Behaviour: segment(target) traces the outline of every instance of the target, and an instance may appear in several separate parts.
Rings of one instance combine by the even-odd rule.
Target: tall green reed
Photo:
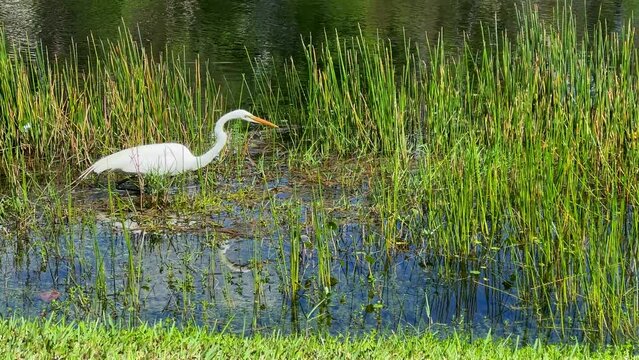
[[[400,229],[409,223],[411,233],[429,233],[425,246],[433,253],[449,258],[487,256],[493,248],[507,249],[517,265],[517,297],[531,301],[562,323],[566,308],[577,305],[584,325],[600,334],[636,334],[637,291],[634,257],[637,253],[639,165],[637,89],[639,74],[634,29],[629,25],[615,33],[601,23],[582,37],[570,8],[557,7],[555,21],[543,21],[534,8],[524,7],[518,16],[520,27],[516,34],[506,34],[489,25],[482,28],[483,43],[476,47],[467,41],[451,52],[441,40],[427,44],[425,54],[407,40],[400,58],[390,42],[363,33],[351,39],[326,34],[322,43],[304,42],[304,64],[288,61],[283,69],[254,61],[252,98],[261,115],[288,120],[289,157],[306,160],[301,166],[315,165],[335,157],[377,157],[380,165],[369,173],[376,210],[371,213],[382,226],[384,240],[389,250],[403,241]],[[0,173],[25,196],[30,179],[25,171],[66,162],[82,167],[88,160],[124,146],[153,141],[187,141],[197,149],[207,143],[213,119],[223,104],[222,95],[198,60],[193,67],[187,66],[183,55],[168,52],[165,58],[156,58],[126,30],[116,42],[89,40],[94,51],[85,66],[73,52],[67,62],[48,61],[45,49],[37,48],[35,57],[9,47],[2,34],[0,44],[0,93],[2,153]],[[321,287],[330,285],[330,233],[316,234]],[[327,229],[320,202],[312,210],[314,231]],[[410,220],[416,210],[423,222]],[[625,311],[605,311],[610,304]]]
[[[400,62],[394,55],[392,44],[363,33],[351,39],[325,36],[322,43],[305,42],[305,64],[287,63],[281,73],[254,62],[256,89],[253,97],[258,107],[275,117],[288,120],[293,156],[317,160],[371,156],[380,157],[379,166],[373,173],[373,199],[386,246],[391,249],[405,235],[397,229],[409,223],[413,234],[423,230],[410,218],[416,209],[429,227],[427,244],[433,252],[450,258],[484,256],[494,249],[508,249],[521,268],[517,278],[520,299],[529,299],[543,307],[561,324],[568,306],[578,306],[588,327],[596,329],[598,334],[632,334],[633,317],[603,310],[608,303],[635,314],[637,306],[634,295],[639,285],[627,267],[637,246],[636,230],[639,180],[638,109],[634,104],[638,96],[639,63],[633,28],[629,25],[613,33],[602,22],[583,35],[568,6],[559,5],[553,21],[542,20],[534,8],[525,5],[518,14],[520,28],[516,34],[507,34],[490,25],[482,27],[483,43],[476,47],[467,41],[451,52],[441,40],[427,44],[425,54],[408,42]]]
[[[323,290],[325,295],[330,293],[333,283],[333,279],[331,274],[332,268],[332,259],[335,247],[334,240],[334,233],[336,229],[336,224],[328,219],[323,206],[322,202],[321,190],[318,196],[318,200],[313,202],[310,208],[310,222],[313,227],[313,243],[317,253],[318,286]]]
[[[333,40],[326,34],[324,44],[317,46],[311,42],[303,44],[307,68],[300,70],[292,61],[285,66],[283,77],[277,70],[262,62],[253,62],[255,91],[252,96],[257,106],[275,118],[287,120],[294,143],[304,144],[304,148],[319,155],[363,153],[380,151],[391,154],[398,148],[406,151],[406,130],[412,130],[414,110],[409,105],[411,98],[407,93],[417,88],[404,86],[415,79],[416,74],[411,67],[413,57],[407,57],[408,65],[399,78],[390,45],[379,39],[371,41],[362,35],[348,40],[341,39],[337,33]]]
[[[73,169],[86,167],[91,160],[123,147],[161,141],[174,141],[189,144],[196,153],[209,145],[214,122],[224,108],[223,94],[199,59],[190,64],[184,55],[166,50],[166,57],[154,55],[152,49],[145,48],[128,29],[122,27],[119,37],[112,41],[103,41],[92,38],[87,39],[91,51],[85,64],[73,49],[65,60],[49,59],[43,47],[35,47],[34,54],[10,45],[0,28],[0,106],[3,110],[0,131],[2,139],[0,171],[11,185],[18,183],[23,172],[48,170],[59,171],[67,166]]]

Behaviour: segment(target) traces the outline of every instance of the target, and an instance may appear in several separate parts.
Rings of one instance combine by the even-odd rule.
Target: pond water
[[[572,323],[580,309],[579,301],[561,310],[563,325],[559,330],[555,315],[528,306],[516,290],[517,264],[511,257],[516,250],[503,248],[487,249],[493,253],[471,259],[442,258],[434,249],[419,244],[433,229],[422,223],[409,245],[396,247],[391,251],[384,247],[378,224],[367,223],[367,187],[322,189],[321,201],[340,203],[329,211],[313,207],[318,195],[286,173],[268,181],[255,206],[230,199],[203,218],[182,214],[156,216],[151,210],[146,214],[135,211],[108,211],[111,198],[106,189],[88,186],[73,193],[76,211],[88,214],[82,222],[69,222],[52,214],[36,214],[41,225],[19,232],[12,223],[0,223],[0,315],[45,316],[52,313],[74,319],[103,316],[133,323],[160,320],[199,324],[237,333],[279,330],[286,332],[325,331],[331,333],[437,329],[444,334],[451,329],[465,329],[480,337],[487,333],[520,336],[522,341],[583,339],[583,324]],[[302,56],[301,38],[323,39],[324,32],[387,38],[399,52],[406,37],[423,46],[443,34],[444,41],[454,48],[466,35],[474,45],[482,43],[481,22],[516,32],[516,2],[508,1],[397,1],[376,0],[368,1],[104,1],[90,6],[78,0],[0,1],[0,21],[9,40],[29,47],[37,39],[46,46],[51,56],[65,57],[74,42],[81,57],[89,51],[83,42],[89,35],[108,40],[116,37],[123,23],[159,54],[164,48],[183,49],[187,57],[207,60],[215,78],[230,89],[239,89],[243,73],[250,72],[249,58],[272,58],[278,61]],[[612,30],[620,28],[639,3],[580,1],[574,3],[574,14],[587,25],[603,18]],[[293,298],[290,289],[290,258],[300,258],[300,287]],[[254,187],[254,179],[246,183],[219,183],[230,194],[242,193]],[[541,13],[550,18],[556,1],[538,2]],[[317,243],[328,243],[329,262],[324,264]],[[300,251],[294,254],[291,245],[297,235]],[[329,285],[321,280],[323,272],[330,275]],[[191,193],[196,197],[200,190],[196,185]],[[290,228],[295,223],[305,224],[298,229]]]
[[[42,223],[20,236],[15,236],[15,230],[4,226],[0,251],[0,315],[16,314],[32,317],[56,315],[69,319],[110,318],[129,324],[162,320],[182,324],[194,323],[229,332],[249,334],[259,331],[348,333],[356,334],[373,330],[413,332],[434,330],[447,335],[452,329],[468,331],[474,336],[515,336],[522,345],[540,338],[550,341],[584,336],[579,329],[563,333],[550,318],[526,306],[515,288],[513,281],[518,270],[507,248],[473,258],[444,258],[426,244],[430,230],[426,224],[420,225],[424,238],[390,251],[384,247],[378,225],[365,221],[369,205],[365,199],[366,186],[349,190],[336,187],[323,189],[323,207],[317,206],[318,195],[302,188],[291,189],[287,176],[267,182],[268,200],[253,206],[225,199],[221,208],[203,216],[157,213],[155,206],[145,210],[109,212],[109,194],[104,181],[94,187],[75,191],[73,195],[76,211],[88,214],[80,222],[66,223],[40,213]],[[299,236],[300,287],[294,299],[290,295],[292,236]],[[319,241],[328,244],[330,285],[321,284]],[[248,191],[253,185],[249,182],[221,185],[228,193]],[[188,188],[192,196],[198,196],[199,187],[194,184]],[[116,196],[126,202],[132,197],[120,191]],[[294,219],[281,214],[292,210]]]
[[[441,33],[447,45],[454,46],[460,44],[465,35],[478,47],[482,42],[481,23],[507,30],[512,34],[517,27],[516,6],[523,4],[519,1],[486,1],[406,0],[397,1],[375,0],[358,0],[345,2],[340,0],[212,1],[118,1],[96,2],[90,6],[81,1],[67,0],[46,1],[42,0],[20,1],[0,1],[0,21],[10,40],[24,44],[36,39],[46,45],[50,53],[64,57],[74,42],[81,56],[87,52],[86,39],[90,36],[102,39],[115,39],[122,24],[136,31],[138,37],[158,51],[167,47],[184,51],[190,57],[198,56],[208,62],[215,78],[229,88],[237,88],[243,73],[250,73],[249,58],[274,58],[280,61],[291,57],[298,58],[302,56],[302,39],[323,40],[326,31],[331,36],[336,29],[344,37],[356,35],[361,31],[367,36],[390,40],[397,51],[403,49],[404,37],[425,48],[427,38],[433,43]],[[639,3],[627,1],[602,2],[598,1],[575,1],[572,8],[578,24],[594,24],[599,19],[603,19],[611,30],[622,27],[633,12],[639,11]],[[557,6],[556,1],[535,2],[542,16],[550,19]]]

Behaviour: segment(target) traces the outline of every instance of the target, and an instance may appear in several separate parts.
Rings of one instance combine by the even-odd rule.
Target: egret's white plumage
[[[227,135],[224,130],[224,126],[229,120],[238,119],[273,127],[277,126],[242,109],[229,112],[220,118],[215,124],[215,144],[210,150],[200,156],[194,156],[186,146],[176,143],[167,143],[143,145],[122,150],[99,159],[81,174],[77,181],[84,179],[92,172],[99,174],[109,170],[118,170],[126,173],[141,174],[147,174],[152,173],[162,175],[173,175],[198,169],[207,165],[220,153],[227,141]]]

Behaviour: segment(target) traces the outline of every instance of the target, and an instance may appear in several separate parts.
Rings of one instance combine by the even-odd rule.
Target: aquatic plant
[[[524,302],[531,298],[541,312],[562,323],[568,308],[576,310],[599,336],[635,333],[638,280],[632,276],[636,265],[630,254],[637,254],[639,159],[637,108],[639,70],[634,28],[630,24],[613,33],[602,23],[581,37],[569,6],[557,6],[554,22],[543,22],[533,7],[525,7],[518,15],[521,27],[513,36],[486,25],[482,28],[483,44],[476,49],[466,40],[458,50],[449,51],[441,39],[429,45],[425,54],[407,40],[402,59],[396,59],[390,42],[364,34],[350,39],[326,35],[322,42],[305,42],[305,64],[287,63],[283,71],[262,68],[256,61],[254,102],[266,114],[289,121],[289,137],[293,145],[291,157],[304,164],[342,158],[374,156],[380,159],[373,185],[373,196],[386,248],[390,249],[426,234],[424,245],[434,253],[448,257],[483,257],[497,249],[507,249],[521,269],[517,277],[518,295]],[[605,310],[612,303],[618,311]]]
[[[18,183],[25,170],[42,172],[46,164],[58,164],[59,168],[68,166],[74,169],[87,167],[91,159],[115,150],[145,143],[170,141],[191,144],[196,153],[208,145],[214,122],[224,108],[222,94],[198,59],[191,66],[178,54],[168,51],[169,57],[156,58],[136,40],[127,29],[123,27],[117,40],[104,42],[91,38],[87,40],[92,52],[84,64],[73,50],[65,60],[49,59],[44,48],[36,46],[33,54],[24,49],[10,46],[0,28],[0,106],[3,110],[0,116],[0,135],[3,139],[1,173],[10,185]]]
[[[629,25],[614,33],[603,24],[580,36],[569,8],[557,8],[556,22],[543,22],[532,7],[519,13],[520,30],[510,35],[485,24],[482,44],[475,48],[467,41],[453,51],[439,38],[436,43],[414,44],[407,38],[399,58],[392,43],[364,33],[350,39],[326,34],[322,42],[305,41],[305,64],[287,63],[283,68],[254,62],[254,74],[246,83],[257,114],[288,122],[284,133],[273,134],[269,142],[286,151],[247,167],[243,157],[236,157],[236,167],[216,167],[226,178],[250,176],[248,183],[254,185],[256,176],[267,183],[282,172],[282,163],[314,190],[310,199],[270,208],[276,221],[287,229],[279,238],[280,266],[286,294],[293,300],[307,279],[300,269],[303,242],[300,226],[305,226],[317,261],[312,284],[327,296],[310,298],[305,314],[310,320],[330,313],[336,248],[335,235],[341,221],[331,218],[325,189],[359,187],[366,203],[357,221],[367,221],[366,243],[381,243],[387,260],[393,254],[413,251],[428,259],[439,259],[444,277],[462,276],[509,294],[538,318],[565,333],[578,326],[588,339],[605,342],[636,338],[639,312],[637,268],[639,221],[639,148],[638,107],[639,64],[634,29]],[[9,46],[0,32],[0,158],[0,175],[9,195],[0,200],[0,217],[3,224],[15,223],[11,233],[28,234],[41,213],[51,221],[81,216],[71,196],[50,191],[53,174],[66,185],[94,158],[127,146],[160,141],[190,142],[197,152],[208,144],[212,121],[224,107],[223,95],[198,59],[192,66],[172,51],[157,59],[124,28],[117,41],[105,42],[89,39],[93,52],[85,64],[73,52],[65,62],[47,58],[46,50],[38,47],[33,54]],[[196,197],[181,196],[173,205],[181,211],[196,209],[210,218],[238,202],[242,207],[276,199],[272,196],[252,196],[229,185],[235,194],[213,199],[209,189],[220,181],[205,171],[197,175],[201,188]],[[135,310],[142,306],[142,247],[124,230],[125,271],[118,299]],[[40,247],[85,265],[92,264],[75,247],[80,246],[69,232]],[[132,199],[118,196],[108,189],[105,208],[123,224],[135,209]],[[105,256],[96,251],[96,298],[102,311],[115,303],[105,301]],[[229,306],[233,306],[232,275],[222,266],[222,294]],[[488,268],[507,261],[514,270],[500,283]],[[254,291],[259,294],[266,288],[255,268]],[[192,306],[184,302],[182,311],[187,314]],[[37,186],[45,175],[47,186]]]

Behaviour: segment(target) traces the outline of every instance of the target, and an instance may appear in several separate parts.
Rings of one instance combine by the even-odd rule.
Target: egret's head
[[[243,110],[237,110],[239,116],[237,116],[243,120],[253,123],[256,123],[272,127],[277,128],[278,126],[266,120],[256,116],[247,111]]]

